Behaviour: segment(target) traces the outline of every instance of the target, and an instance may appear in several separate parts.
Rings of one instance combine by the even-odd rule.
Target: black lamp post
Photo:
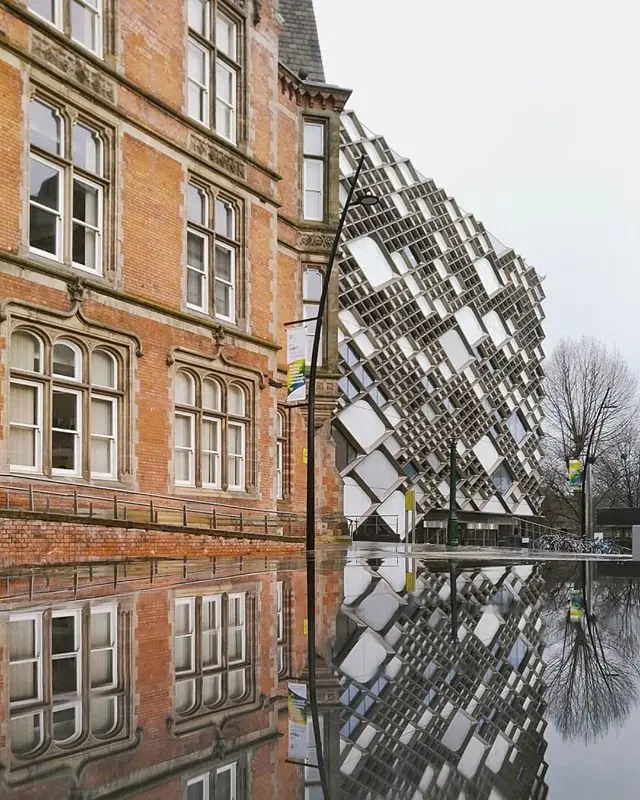
[[[447,547],[457,547],[459,543],[458,528],[458,523],[456,507],[457,467],[457,441],[455,437],[450,438],[450,465],[449,488],[449,508],[447,530]]]
[[[316,522],[315,503],[315,407],[318,358],[321,340],[322,323],[325,316],[330,280],[347,214],[353,205],[374,206],[379,202],[378,198],[368,192],[356,194],[355,190],[366,158],[362,156],[352,179],[348,194],[340,218],[328,260],[318,307],[317,320],[314,333],[308,379],[308,412],[306,490],[306,556],[307,580],[308,655],[309,695],[318,766],[324,799],[329,800],[329,791],[327,778],[324,767],[324,761],[317,705],[315,651],[316,628],[315,623],[315,528]]]

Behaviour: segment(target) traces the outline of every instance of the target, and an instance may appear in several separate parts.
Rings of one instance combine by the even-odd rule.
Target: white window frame
[[[205,774],[197,776],[188,780],[187,783],[187,791],[184,795],[188,794],[188,788],[191,786],[195,786],[200,785],[203,790],[202,796],[202,800],[210,800],[209,786],[210,782],[210,773],[205,773]]]
[[[53,464],[54,451],[53,438],[54,432],[67,434],[74,433],[75,437],[74,444],[74,469],[52,468],[50,474],[61,476],[80,476],[82,473],[82,460],[83,428],[82,409],[83,391],[71,388],[54,383],[51,388],[51,463]],[[53,398],[56,393],[72,395],[76,397],[77,422],[75,431],[54,427],[53,420]]]
[[[85,12],[94,16],[95,32],[95,48],[90,47],[80,40],[73,36],[73,17],[71,11],[69,23],[71,34],[71,39],[82,47],[100,58],[103,56],[103,0],[96,0],[96,9],[84,0],[75,0],[79,5],[83,6]],[[72,4],[74,0],[69,0]]]
[[[63,0],[54,0],[54,7],[53,5],[54,16],[54,20],[49,20],[38,13],[36,10],[32,9],[29,3],[27,3],[27,7],[32,14],[58,30],[61,30],[63,26],[62,19],[62,4]]]
[[[31,199],[31,185],[29,179],[29,251],[38,255],[61,262],[63,259],[64,201],[65,169],[58,164],[43,157],[31,151],[29,157],[30,162],[33,160],[45,165],[57,171],[59,176],[58,185],[58,208],[55,210],[36,202]],[[56,250],[55,255],[49,252],[35,247],[31,244],[31,233],[30,210],[32,206],[56,217]]]
[[[221,488],[222,482],[222,459],[221,444],[222,436],[221,432],[222,426],[222,420],[218,417],[203,413],[201,425],[214,423],[216,431],[215,441],[216,450],[206,450],[204,446],[204,437],[201,433],[201,472],[203,477],[205,473],[204,466],[205,454],[214,459],[215,469],[215,482],[208,482],[202,479],[202,484],[203,488],[212,488],[217,489]]]
[[[246,423],[231,417],[227,421],[227,469],[228,489],[233,490],[244,491],[246,484]],[[230,441],[229,430],[232,428],[238,428],[241,432],[241,453],[237,454],[232,454],[229,446]],[[238,461],[240,464],[240,484],[231,483],[231,461]]]
[[[229,619],[229,611],[227,611],[227,665],[233,666],[245,663],[246,659],[247,642],[246,621],[246,593],[242,592],[228,593],[227,598],[227,602],[229,607],[234,600],[241,600],[241,614],[242,620],[241,624],[231,625]],[[242,630],[242,654],[240,658],[235,659],[231,659],[228,653],[228,644],[230,640],[231,631]]]
[[[109,604],[110,605],[99,605],[91,606],[90,611],[90,627],[93,615],[104,614],[108,614],[110,619],[111,644],[106,646],[92,647],[91,642],[91,630],[89,629],[88,647],[89,651],[89,683],[90,689],[96,696],[100,696],[101,693],[117,687],[118,683],[117,657],[118,651],[118,625],[117,606]],[[111,650],[112,682],[94,687],[91,684],[91,654],[95,652],[103,652]]]
[[[285,668],[285,630],[284,607],[284,582],[279,580],[276,584],[276,630],[277,652],[277,667],[278,675],[281,675]]]
[[[195,434],[195,424],[196,416],[195,412],[190,412],[179,410],[175,410],[174,415],[174,483],[178,486],[195,486],[195,453],[196,449]],[[189,419],[190,437],[190,443],[189,447],[180,446],[176,444],[175,437],[175,418],[180,416]],[[188,462],[189,468],[189,472],[188,479],[184,480],[179,479],[175,476],[176,470],[176,455],[178,451],[188,452],[189,456]]]
[[[202,620],[201,629],[202,667],[203,673],[212,670],[218,670],[223,667],[222,646],[222,635],[223,631],[222,620],[222,595],[206,595],[202,597]],[[215,631],[217,635],[217,651],[215,663],[205,665],[204,660],[204,645],[205,635]],[[216,626],[212,628],[205,628],[204,621],[204,608],[205,604],[211,604],[215,609],[215,616]]]
[[[222,138],[236,145],[237,137],[237,108],[238,104],[237,71],[222,59],[218,57],[216,63],[216,133]],[[219,68],[223,70],[231,77],[231,90],[232,100],[230,103],[220,95],[219,88],[220,81],[218,73]],[[229,133],[223,131],[220,125],[220,116],[218,108],[219,104],[230,113],[231,129]]]
[[[276,499],[282,500],[284,497],[284,444],[282,440],[277,440],[276,445]]]
[[[80,737],[82,733],[82,702],[80,697],[76,700],[52,705],[51,712],[51,722],[53,730],[53,718],[56,713],[64,710],[73,709],[74,713],[74,731],[70,736],[65,739],[57,739],[52,735],[53,741],[58,745],[68,744],[74,741]]]
[[[210,51],[199,43],[196,38],[190,35],[188,38],[187,61],[187,112],[188,116],[206,127],[210,127],[210,115],[211,78],[210,57]],[[189,74],[189,47],[192,46],[200,51],[204,54],[204,71],[206,83],[202,84]],[[194,114],[189,104],[189,93],[188,89],[190,84],[198,87],[199,95],[203,117]]]
[[[210,269],[209,258],[210,236],[199,231],[190,225],[187,227],[187,254],[186,258],[187,278],[187,283],[185,293],[187,307],[201,312],[208,313],[210,304],[209,289],[209,273]],[[189,264],[188,245],[188,236],[193,236],[202,240],[203,244],[204,260],[203,271],[198,270],[197,268]],[[188,295],[188,276],[190,271],[196,273],[200,278],[202,282],[202,306],[189,302]]]
[[[231,776],[230,785],[231,791],[229,800],[237,800],[237,762],[233,762],[216,769],[216,785],[218,776],[225,772],[229,772]]]
[[[35,427],[24,423],[13,423],[11,420],[11,407],[9,410],[9,438],[11,435],[11,428],[16,427],[35,431],[34,443],[35,451],[34,466],[12,464],[9,465],[10,471],[35,474],[42,474],[43,442],[43,384],[39,382],[17,379],[10,379],[10,386],[14,384],[31,387],[36,389],[36,399],[37,418]],[[9,396],[9,406],[10,404],[10,394]]]
[[[308,119],[303,121],[302,141],[303,161],[303,218],[312,221],[324,221],[326,214],[326,185],[327,181],[326,170],[327,166],[326,162],[327,140],[327,124],[321,121]],[[322,137],[323,153],[320,155],[307,153],[305,145],[306,135],[307,128],[320,128],[322,131]],[[320,189],[309,188],[308,167],[309,163],[320,164],[322,177]],[[319,216],[310,212],[307,200],[307,195],[311,193],[320,197],[320,207],[321,211]]]
[[[72,181],[72,193],[76,182],[83,184],[97,190],[98,205],[97,214],[98,225],[96,226],[87,223],[81,220],[77,220],[73,215],[73,211],[71,211],[72,218],[71,223],[71,250],[72,266],[77,269],[96,275],[102,275],[103,238],[104,210],[103,188],[99,183],[92,181],[77,174],[74,169]],[[95,263],[96,265],[95,269],[73,260],[73,229],[76,224],[87,230],[92,231],[96,234],[94,248]]]
[[[196,633],[195,610],[195,597],[175,597],[174,602],[174,676],[183,676],[192,675],[195,671],[196,666],[195,659],[195,644]],[[178,638],[182,639],[186,638],[190,638],[190,648],[191,668],[186,670],[177,670],[175,663],[175,642]],[[186,606],[189,610],[189,632],[185,634],[177,634],[175,628],[175,614],[177,606]]]
[[[94,439],[98,439],[104,441],[109,441],[110,445],[110,463],[112,467],[111,471],[107,473],[98,472],[91,469],[90,473],[92,478],[99,479],[116,479],[118,472],[117,456],[118,452],[117,444],[118,440],[118,403],[117,398],[97,393],[91,391],[90,398],[90,415],[94,399],[102,402],[109,403],[111,407],[111,421],[112,433],[110,436],[105,434],[95,434],[89,427],[89,455],[90,465],[93,464],[91,449],[91,445]]]
[[[216,239],[214,247],[215,251],[219,249],[227,251],[230,255],[231,271],[231,280],[229,281],[220,278],[214,263],[214,277],[213,310],[215,318],[227,321],[232,323],[235,322],[236,290],[236,248]],[[229,304],[230,314],[226,315],[219,313],[215,304],[215,284],[219,283],[228,288],[229,294]]]
[[[23,707],[43,702],[43,660],[42,643],[43,639],[42,622],[42,612],[23,612],[21,613],[11,613],[9,619],[9,637],[11,629],[11,623],[25,621],[34,621],[34,649],[35,655],[33,658],[19,659],[13,662],[10,657],[10,646],[7,647],[9,662],[10,666],[14,664],[29,664],[36,663],[37,667],[36,669],[37,675],[36,680],[37,694],[35,697],[17,701],[13,701],[9,700],[11,709]],[[7,689],[7,696],[10,697],[10,679],[6,681]],[[26,714],[18,716],[33,716],[33,714]]]

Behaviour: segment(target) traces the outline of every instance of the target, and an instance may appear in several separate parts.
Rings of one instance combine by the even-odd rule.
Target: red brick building
[[[128,498],[129,519],[180,524],[167,508],[208,511],[200,526],[225,529],[223,509],[255,509],[300,513],[304,507],[305,412],[285,405],[285,323],[314,315],[339,206],[338,181],[339,116],[349,92],[325,84],[310,0],[164,0],[161,5],[144,0],[4,0],[0,5],[0,176],[0,377],[0,492],[33,486],[22,502],[41,516],[53,508],[71,515],[108,515],[115,496]],[[318,420],[318,516],[340,513],[342,496],[329,429],[337,368],[337,287],[332,285],[324,345]],[[265,533],[288,533],[274,515],[265,514]],[[235,515],[232,529],[246,530]]]
[[[194,559],[182,561],[152,561],[34,570],[24,577],[14,572],[2,573],[0,600],[5,610],[0,621],[0,795],[8,800],[39,800],[43,798],[125,798],[207,800],[246,800],[250,798],[295,800],[303,795],[300,769],[287,762],[286,678],[301,675],[306,660],[305,615],[305,574],[291,563],[271,565],[264,560]],[[324,568],[320,584],[326,591],[323,622],[325,640],[330,639],[341,597],[341,571]]]

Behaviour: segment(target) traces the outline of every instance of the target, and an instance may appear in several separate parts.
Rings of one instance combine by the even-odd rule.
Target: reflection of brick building
[[[286,677],[301,674],[306,660],[304,572],[287,568],[280,571],[262,561],[199,560],[183,562],[164,561],[35,572],[32,578],[8,577],[1,600],[8,613],[2,617],[4,649],[0,673],[4,677],[0,706],[3,710],[2,798],[101,797],[190,798],[212,797],[237,800],[258,797],[296,800],[300,789],[298,768],[286,763]]]
[[[546,798],[543,679],[540,645],[542,579],[534,567],[461,569],[456,576],[456,602],[452,605],[449,573],[425,570],[420,573],[415,596],[404,592],[404,565],[384,562],[377,570],[353,565],[346,568],[339,667],[343,675],[342,788],[345,797],[385,796],[390,791],[400,800],[421,796],[456,799],[462,791],[479,798],[500,797],[510,800]]]
[[[129,498],[132,516],[176,524],[183,502],[193,514],[212,508],[244,507],[246,531],[254,508],[271,512],[261,530],[278,534],[284,525],[274,512],[304,510],[304,411],[285,407],[285,323],[312,315],[338,212],[339,113],[349,93],[325,83],[318,48],[304,49],[316,30],[311,6],[270,0],[165,0],[161,15],[150,5],[102,0],[94,5],[24,1],[1,6],[0,87],[3,98],[0,221],[1,368],[3,372],[0,471],[14,487],[28,480],[58,495],[36,495],[36,509],[57,508],[76,518],[70,486],[76,487],[84,517],[88,512],[88,498],[106,498],[99,511],[105,517],[116,491]],[[337,364],[336,319],[326,325],[319,403],[318,463],[320,512],[340,513],[341,499],[329,426]],[[243,528],[220,512],[214,523],[222,530]],[[178,499],[169,513],[146,512],[150,503],[170,505],[168,498]]]

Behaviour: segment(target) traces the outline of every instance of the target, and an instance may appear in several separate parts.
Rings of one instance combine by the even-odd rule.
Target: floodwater
[[[325,782],[331,798],[485,800],[578,797],[585,800],[637,795],[637,743],[640,737],[640,569],[632,560],[546,560],[477,551],[431,553],[407,561],[400,553],[372,548],[320,555],[317,564],[316,660],[317,720],[321,732]],[[11,568],[0,573],[2,660],[0,664],[0,798],[123,798],[211,800],[322,798],[310,704],[287,702],[307,693],[307,649],[306,572],[303,560],[242,559],[154,560],[119,563]]]

